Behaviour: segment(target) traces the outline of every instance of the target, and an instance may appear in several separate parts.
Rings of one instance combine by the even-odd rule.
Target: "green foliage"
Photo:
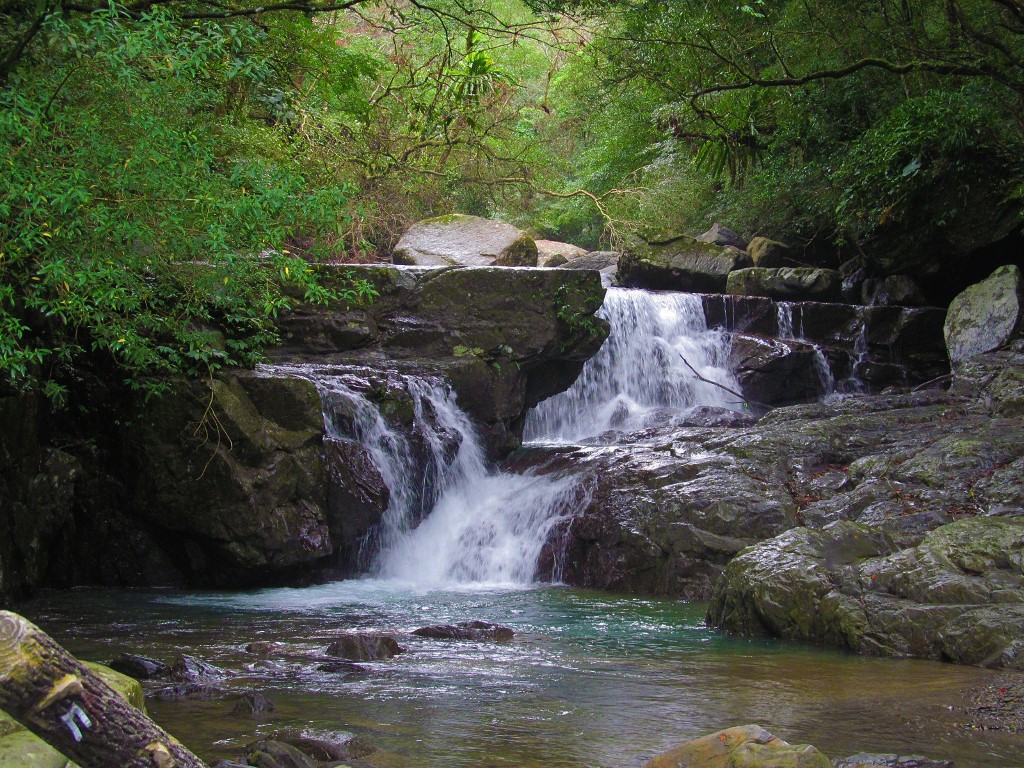
[[[289,36],[315,42],[320,33],[300,16],[278,26],[279,37],[249,22],[181,22],[170,9],[158,5],[135,21],[113,5],[86,16],[55,13],[48,17],[29,56],[0,91],[0,368],[5,383],[21,388],[35,386],[60,401],[84,359],[111,361],[131,386],[159,389],[159,375],[171,372],[200,373],[226,365],[255,363],[275,336],[273,318],[292,307],[295,291],[309,301],[357,300],[368,296],[369,286],[355,283],[339,291],[321,286],[310,266],[349,225],[354,188],[311,160],[297,130],[315,100],[286,86],[302,64],[274,56]],[[289,251],[288,242],[300,237],[315,243],[304,259]],[[369,68],[354,60],[339,69],[353,80]]]

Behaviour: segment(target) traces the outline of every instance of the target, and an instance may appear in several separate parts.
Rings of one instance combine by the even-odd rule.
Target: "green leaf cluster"
[[[0,376],[7,387],[38,387],[60,401],[86,364],[117,371],[129,385],[158,391],[163,374],[205,372],[226,365],[252,365],[275,338],[274,318],[297,301],[360,300],[371,292],[358,282],[329,290],[317,278],[313,263],[325,257],[352,220],[356,188],[333,173],[322,139],[331,127],[303,125],[321,109],[344,113],[346,93],[371,71],[371,64],[344,52],[307,18],[291,15],[272,27],[245,21],[183,21],[172,6],[156,5],[136,20],[115,3],[87,15],[54,12],[46,17],[31,49],[0,91]],[[320,90],[295,88],[295,79],[309,75],[305,56],[333,56],[323,67],[335,80]],[[0,28],[13,39],[19,28]]]

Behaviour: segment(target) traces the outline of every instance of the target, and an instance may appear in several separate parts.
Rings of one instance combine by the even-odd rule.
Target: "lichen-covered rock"
[[[782,266],[789,253],[789,247],[781,242],[762,237],[756,237],[751,239],[746,249],[751,257],[754,267],[776,268]]]
[[[762,296],[776,299],[798,301],[834,302],[841,300],[842,276],[838,271],[818,268],[775,268],[753,267],[746,269],[738,269],[729,273],[727,281],[726,292],[733,295]]]
[[[688,742],[648,761],[643,768],[831,768],[831,761],[811,745],[792,745],[774,736],[758,725],[746,725],[726,729]]]
[[[1020,332],[1024,313],[1024,285],[1019,267],[1011,264],[998,269],[987,279],[966,289],[954,299],[949,308],[945,325],[945,336],[950,360],[955,367],[980,354],[996,350],[1005,345]]]
[[[635,241],[624,249],[618,263],[617,276],[618,283],[623,286],[661,290],[673,290],[693,292],[724,293],[728,275],[735,270],[750,266],[752,262],[746,253],[735,248],[703,242],[689,237],[678,237],[663,243],[653,244]]]
[[[535,241],[538,253],[537,266],[544,267],[557,267],[586,255],[586,250],[572,244],[549,240],[540,239]]]
[[[396,264],[420,266],[538,266],[538,250],[534,241],[524,231],[505,223],[462,214],[453,214],[424,220],[416,223],[403,235],[394,249],[393,260]]]

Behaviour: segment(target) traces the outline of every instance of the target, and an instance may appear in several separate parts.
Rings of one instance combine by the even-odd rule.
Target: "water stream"
[[[313,587],[238,593],[158,593],[79,590],[46,596],[21,609],[82,658],[105,660],[125,650],[168,660],[185,651],[226,669],[220,693],[208,698],[148,702],[156,719],[207,760],[236,757],[247,742],[285,727],[353,731],[379,747],[369,760],[380,768],[476,768],[487,766],[566,768],[631,768],[680,742],[731,725],[755,722],[792,741],[813,743],[833,758],[864,750],[927,754],[982,768],[1022,764],[1015,735],[966,731],[959,706],[967,689],[992,682],[993,672],[928,662],[868,659],[773,641],[728,638],[703,626],[704,606],[532,584],[539,553],[551,528],[587,501],[573,476],[502,472],[489,467],[476,432],[448,386],[438,379],[392,376],[413,401],[412,431],[386,418],[355,375],[314,365],[274,369],[314,381],[322,396],[329,439],[355,442],[369,454],[391,492],[385,517],[368,544],[372,559],[368,578]],[[542,404],[528,417],[527,436],[546,443],[584,440],[611,429],[627,431],[701,405],[736,406],[717,382],[736,388],[727,373],[728,337],[708,329],[696,297],[611,289],[602,312],[612,322],[612,336],[569,391]],[[387,662],[325,665],[324,649],[339,632],[355,630],[394,632],[408,651]],[[472,619],[501,622],[518,633],[509,643],[445,642],[410,635],[416,627]],[[272,699],[276,711],[256,719],[230,712],[239,693],[256,689]],[[277,650],[263,655],[244,650],[254,640],[281,641]]]

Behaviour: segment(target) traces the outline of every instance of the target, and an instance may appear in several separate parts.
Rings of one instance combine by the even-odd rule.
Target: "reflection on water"
[[[814,744],[831,758],[863,751],[914,753],[956,760],[960,766],[1023,766],[1020,734],[965,733],[954,724],[964,716],[951,708],[966,689],[988,683],[988,671],[927,662],[868,659],[775,642],[732,639],[703,627],[704,606],[556,588],[515,589],[499,587],[423,592],[399,583],[363,579],[307,588],[238,593],[177,593],[78,591],[47,596],[20,609],[80,657],[104,661],[125,650],[167,659],[186,651],[237,673],[226,684],[230,697],[203,701],[149,702],[152,716],[205,759],[231,757],[254,736],[289,726],[355,731],[380,747],[370,760],[383,768],[511,766],[572,768],[640,766],[647,758],[680,742],[727,726],[757,722],[787,740]],[[511,643],[442,642],[406,635],[400,641],[409,651],[390,661],[364,664],[338,672],[319,671],[316,656],[341,631],[364,628],[405,634],[422,625],[480,619],[508,624],[518,633]],[[277,711],[258,719],[231,714],[233,695],[255,688],[272,700]],[[283,641],[288,652],[260,658],[243,650],[253,640]]]

